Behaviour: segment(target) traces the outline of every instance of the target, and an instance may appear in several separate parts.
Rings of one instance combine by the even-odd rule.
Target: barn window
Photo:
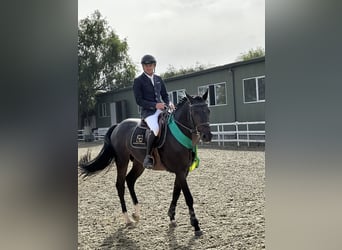
[[[104,117],[108,116],[107,109],[107,105],[106,103],[103,103],[99,104],[99,117]]]
[[[265,100],[265,76],[261,76],[259,77],[250,78],[246,79],[243,79],[243,87],[244,103],[264,102]]]
[[[169,97],[169,99],[172,103],[177,104],[185,95],[185,89],[180,89],[182,90],[176,90],[169,92],[168,91]]]
[[[207,101],[208,99],[209,106],[214,106],[223,105],[227,104],[226,91],[226,83],[224,82],[220,83],[210,84],[209,85],[201,86],[198,88],[198,94],[202,96],[205,92],[205,91],[209,90],[208,97]]]

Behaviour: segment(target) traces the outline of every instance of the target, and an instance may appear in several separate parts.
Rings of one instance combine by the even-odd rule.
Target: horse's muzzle
[[[208,127],[206,126],[202,126],[202,129],[199,131],[200,133],[201,140],[204,142],[210,142],[212,138],[212,134],[210,130],[210,129],[209,125]]]

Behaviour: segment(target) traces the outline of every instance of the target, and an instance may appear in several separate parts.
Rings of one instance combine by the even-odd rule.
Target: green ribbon
[[[200,161],[197,155],[197,145],[195,146],[192,145],[192,140],[188,137],[180,130],[173,117],[173,115],[171,115],[168,120],[168,124],[171,134],[175,137],[177,141],[185,147],[185,148],[190,149],[195,153],[195,157],[193,162],[189,168],[189,171],[191,171],[198,167]]]

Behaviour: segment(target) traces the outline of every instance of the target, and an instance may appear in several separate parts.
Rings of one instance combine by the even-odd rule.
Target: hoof
[[[132,213],[132,217],[137,223],[140,219],[140,216],[135,213]]]
[[[176,221],[174,220],[170,221],[170,222],[169,226],[172,227],[176,227],[177,225]]]
[[[135,223],[133,222],[130,222],[126,223],[126,228],[131,229],[131,228],[135,228]]]
[[[195,232],[195,236],[199,236],[203,235],[203,232],[200,230],[196,231]]]

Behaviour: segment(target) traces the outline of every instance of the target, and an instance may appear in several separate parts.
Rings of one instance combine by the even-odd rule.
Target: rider
[[[144,55],[141,60],[142,67],[144,72],[138,77],[134,79],[133,89],[136,102],[141,108],[141,116],[145,121],[150,129],[147,134],[147,149],[145,158],[143,162],[143,166],[148,169],[153,169],[153,159],[151,155],[153,145],[157,136],[159,132],[158,115],[166,108],[166,104],[168,104],[170,108],[174,109],[173,104],[169,101],[169,97],[164,83],[161,77],[155,74],[156,60],[152,55]]]

